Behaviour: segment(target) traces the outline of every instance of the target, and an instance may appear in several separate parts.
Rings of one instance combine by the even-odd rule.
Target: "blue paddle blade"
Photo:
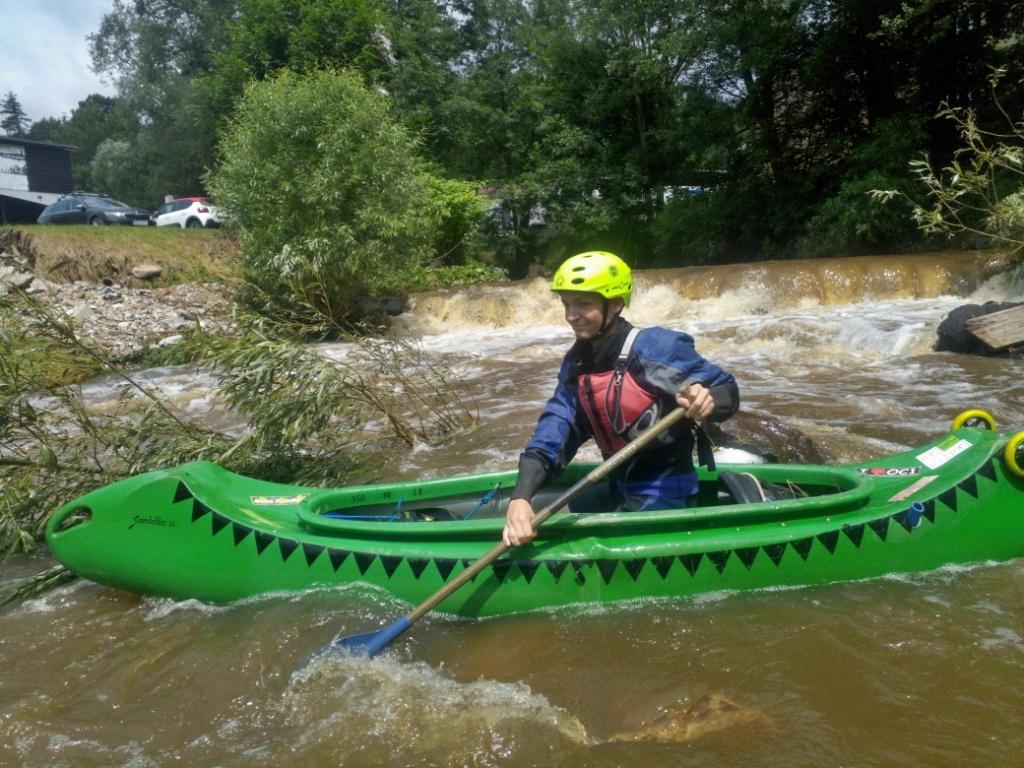
[[[355,654],[364,654],[371,658],[382,650],[411,626],[413,622],[405,616],[392,624],[378,631],[348,636],[334,639],[329,647],[329,651],[344,651]]]

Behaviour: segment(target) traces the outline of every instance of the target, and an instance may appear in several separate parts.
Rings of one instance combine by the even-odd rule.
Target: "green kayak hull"
[[[684,510],[632,513],[558,513],[542,527],[535,542],[511,551],[442,603],[437,610],[467,616],[499,615],[567,605],[688,596],[707,592],[828,583],[934,569],[947,564],[1006,560],[1024,555],[1024,480],[1006,446],[1021,435],[962,427],[914,450],[858,464],[832,466],[771,464],[722,466],[700,474],[700,506]],[[497,543],[515,472],[327,489],[276,484],[243,477],[202,461],[128,478],[85,495],[57,511],[48,523],[47,540],[56,557],[72,571],[95,582],[143,594],[224,603],[260,594],[365,584],[417,605]],[[724,488],[724,472],[749,473],[770,487],[800,488],[801,497],[738,503]],[[571,465],[552,496],[585,475],[593,465]]]

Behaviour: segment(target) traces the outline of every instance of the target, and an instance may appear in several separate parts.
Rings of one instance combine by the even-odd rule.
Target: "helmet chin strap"
[[[602,296],[603,305],[602,318],[602,324],[599,332],[590,343],[599,343],[605,336],[618,317],[620,313],[616,313],[609,319],[610,300]]]

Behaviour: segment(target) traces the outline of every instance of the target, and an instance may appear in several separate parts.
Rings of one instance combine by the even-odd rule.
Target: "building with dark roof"
[[[0,224],[34,222],[45,207],[73,190],[73,180],[71,168],[71,153],[76,150],[73,146],[31,140],[10,136],[0,136]]]

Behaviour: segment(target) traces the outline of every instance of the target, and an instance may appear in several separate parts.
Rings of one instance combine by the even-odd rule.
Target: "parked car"
[[[174,199],[161,205],[152,215],[152,221],[157,226],[179,226],[183,228],[193,228],[216,227],[220,226],[224,218],[223,214],[204,197],[188,197]]]
[[[144,210],[132,207],[104,195],[99,194],[74,192],[63,197],[46,207],[37,219],[38,224],[82,224],[101,225],[114,224],[148,226],[149,213]]]

